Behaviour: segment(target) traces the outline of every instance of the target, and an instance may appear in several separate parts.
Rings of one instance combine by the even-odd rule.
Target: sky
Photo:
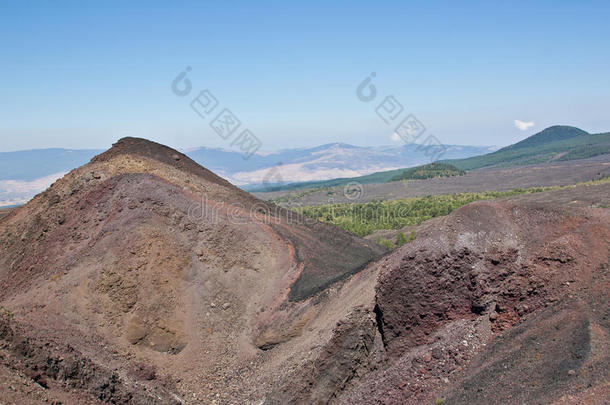
[[[444,144],[506,146],[555,124],[574,125],[592,133],[610,131],[610,1],[552,1],[344,2],[165,2],[0,1],[0,151],[53,147],[78,148],[106,148],[123,136],[143,137],[181,149],[203,146],[232,149],[233,138],[246,128],[260,140],[263,150],[313,146],[337,141],[364,146],[386,145],[402,141],[394,134],[395,124],[410,113]],[[226,107],[242,124],[225,140],[209,124]],[[205,89],[214,96],[218,105],[208,114],[198,115],[190,105]],[[385,122],[377,113],[389,95],[401,105],[397,121]],[[377,94],[373,101],[361,101],[356,88],[369,76]],[[191,91],[184,95],[176,95],[171,84],[186,69]],[[183,91],[186,82],[179,80],[176,88]]]

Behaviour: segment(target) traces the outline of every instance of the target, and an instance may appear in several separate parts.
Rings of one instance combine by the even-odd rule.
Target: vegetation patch
[[[414,179],[426,179],[440,177],[447,177],[458,176],[466,174],[466,171],[458,168],[450,164],[444,163],[432,163],[408,169],[404,171],[400,174],[391,178],[390,181],[396,181]]]
[[[376,243],[384,247],[389,250],[391,250],[395,248],[411,242],[416,239],[417,235],[416,230],[412,230],[408,238],[403,232],[399,232],[394,241],[380,237],[377,238]]]
[[[598,145],[594,148],[589,146],[585,146],[572,150],[556,160],[563,161],[567,161],[577,159],[585,159],[597,156],[606,154],[610,154],[610,143],[603,145]]]
[[[297,212],[308,217],[327,222],[362,237],[383,229],[400,229],[406,226],[414,226],[436,217],[447,215],[456,209],[472,202],[555,190],[572,188],[578,185],[592,185],[610,181],[610,178],[605,177],[594,181],[561,187],[557,186],[527,188],[501,192],[497,191],[490,191],[474,193],[459,193],[455,194],[383,201],[374,201],[366,203],[347,203],[318,205],[292,208]],[[396,241],[377,241],[384,246],[396,245]]]

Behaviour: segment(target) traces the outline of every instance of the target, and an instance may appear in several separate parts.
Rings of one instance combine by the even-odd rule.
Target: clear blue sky
[[[142,136],[176,147],[210,146],[231,148],[229,143],[216,135],[189,107],[190,97],[179,98],[170,91],[171,80],[188,65],[194,92],[208,87],[263,143],[263,149],[306,146],[338,141],[361,145],[390,145],[392,130],[377,117],[372,104],[363,103],[355,97],[355,87],[371,72],[377,73],[375,84],[381,96],[392,94],[445,144],[507,145],[553,124],[576,125],[590,132],[610,131],[610,1],[360,2],[264,2],[165,2],[1,1],[0,6],[0,151],[45,147],[104,148],[122,136]],[[524,132],[515,127],[515,120],[535,123]]]

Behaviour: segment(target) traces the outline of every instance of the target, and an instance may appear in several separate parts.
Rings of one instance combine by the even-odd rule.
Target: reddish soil
[[[607,403],[610,364],[608,307],[610,233],[607,185],[591,186],[585,199],[580,188],[537,196],[523,196],[512,200],[474,203],[421,226],[416,240],[380,258],[380,247],[331,226],[302,218],[237,189],[176,151],[145,140],[126,138],[88,164],[67,174],[44,192],[0,220],[0,378],[0,402],[14,404],[62,403],[257,404],[583,403]]]
[[[393,402],[410,403],[446,398],[448,403],[551,402],[568,393],[574,393],[607,383],[610,354],[607,343],[592,345],[593,340],[603,341],[609,331],[607,295],[609,285],[610,215],[607,209],[588,209],[560,208],[538,203],[478,202],[458,210],[448,217],[443,218],[414,242],[399,249],[385,259],[387,270],[381,270],[377,287],[376,309],[388,356],[397,361],[378,378],[369,377],[376,392]],[[396,390],[405,375],[420,373],[428,388],[421,393],[421,384]],[[423,349],[429,350],[418,365],[417,358],[404,363],[404,354]],[[465,326],[463,333],[451,337],[446,344],[436,344]],[[371,389],[364,383],[358,390]]]

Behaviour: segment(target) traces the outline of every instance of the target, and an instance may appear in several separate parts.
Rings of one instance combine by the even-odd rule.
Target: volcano
[[[205,396],[227,391],[226,379],[239,383],[236,376],[256,353],[299,337],[308,321],[315,315],[321,291],[355,273],[381,253],[380,247],[323,223],[311,221],[249,195],[174,150],[142,139],[125,138],[84,166],[73,171],[2,221],[0,271],[1,301],[27,329],[23,333],[78,348],[82,356],[120,370],[136,367],[130,363],[154,366],[160,375],[182,376],[179,384]],[[201,375],[210,379],[201,389]],[[129,372],[121,381],[129,381]]]
[[[175,150],[143,139],[125,138],[87,164],[72,171],[25,205],[0,218],[0,374],[5,382],[0,388],[2,403],[236,404],[462,403],[563,402],[593,403],[608,394],[608,315],[610,216],[608,208],[572,207],[545,202],[507,201],[474,203],[429,223],[416,240],[386,255],[379,246],[329,225],[304,217],[247,194]]]

